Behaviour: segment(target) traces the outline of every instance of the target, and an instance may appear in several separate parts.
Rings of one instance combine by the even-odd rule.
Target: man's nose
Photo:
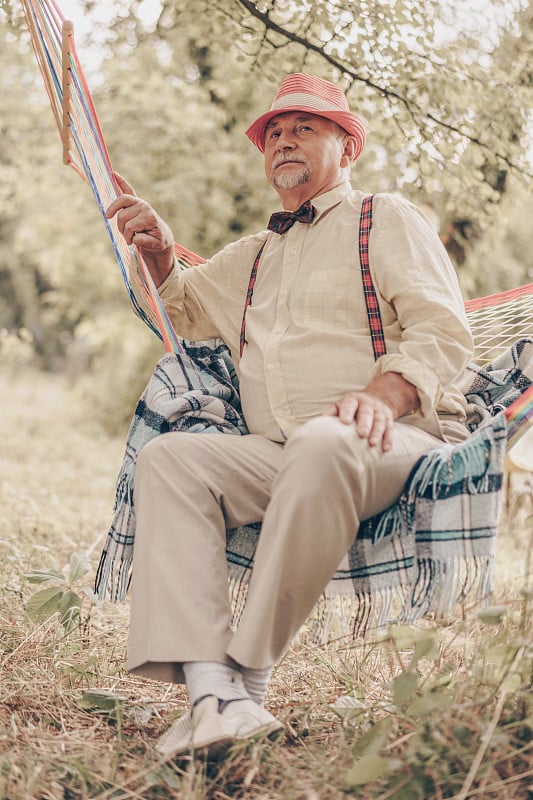
[[[278,150],[289,150],[294,149],[295,143],[293,134],[289,131],[281,132],[278,137],[277,146]]]

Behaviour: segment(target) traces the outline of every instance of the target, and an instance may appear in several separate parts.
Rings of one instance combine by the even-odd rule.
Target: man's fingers
[[[114,171],[114,177],[116,182],[122,193],[127,194],[136,195],[135,191],[129,182],[118,172]]]
[[[122,194],[114,200],[106,210],[106,218],[110,219],[120,210],[136,204],[138,199],[134,190],[130,183],[118,173],[113,172],[116,183]]]
[[[368,437],[369,444],[373,447],[381,444],[383,450],[390,449],[393,421],[386,414],[376,411],[374,415],[372,428]]]
[[[110,219],[115,216],[116,213],[122,209],[127,208],[134,205],[138,202],[138,198],[135,196],[127,194],[122,194],[115,200],[109,206],[106,211],[106,218]]]
[[[394,420],[392,414],[383,402],[377,400],[371,396],[364,393],[350,393],[345,395],[335,404],[327,409],[325,416],[338,416],[341,421],[346,424],[355,424],[359,436],[368,440],[369,445],[373,447],[381,446],[384,451],[389,450],[391,446]]]
[[[358,399],[352,395],[346,395],[337,403],[339,411],[338,415],[341,421],[345,424],[352,424],[358,412],[359,404]]]
[[[382,440],[382,450],[387,451],[391,449],[393,436],[393,423],[391,420],[390,424],[387,424]]]
[[[380,446],[384,452],[390,450],[392,443],[394,420],[392,413],[383,403],[363,393],[348,393],[331,405],[323,412],[323,416],[339,417],[340,421],[346,424],[355,424],[359,436],[368,441],[369,446],[374,447]]]
[[[164,249],[168,245],[167,241],[169,234],[165,226],[152,209],[146,202],[135,196],[125,194],[116,199],[109,207],[105,213],[108,218],[116,216],[117,227],[128,245],[134,243],[141,247],[147,247],[152,250]]]

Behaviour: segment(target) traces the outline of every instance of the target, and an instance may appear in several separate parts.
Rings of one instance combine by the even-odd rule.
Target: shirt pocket
[[[359,328],[366,318],[360,316],[357,299],[359,292],[357,281],[357,274],[355,270],[330,270],[317,270],[310,276],[304,293],[303,314],[303,321],[305,325],[315,329],[340,329]]]

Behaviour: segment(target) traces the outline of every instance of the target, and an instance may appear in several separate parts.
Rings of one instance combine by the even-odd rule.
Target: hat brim
[[[303,105],[296,105],[267,112],[259,117],[244,133],[263,154],[265,150],[265,131],[270,120],[285,113],[300,111],[328,119],[336,123],[355,139],[356,145],[352,160],[357,159],[362,151],[365,143],[366,137],[365,127],[361,119],[351,112],[336,111],[332,110],[322,111]]]

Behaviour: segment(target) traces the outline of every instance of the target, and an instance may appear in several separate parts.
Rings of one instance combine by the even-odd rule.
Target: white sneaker
[[[225,701],[221,701],[213,695],[208,695],[197,703],[190,712],[179,718],[159,740],[156,746],[158,753],[166,758],[173,756],[195,752],[208,756],[214,756],[235,742],[249,739],[257,736],[272,737],[282,731],[284,726],[263,707],[248,699]]]

